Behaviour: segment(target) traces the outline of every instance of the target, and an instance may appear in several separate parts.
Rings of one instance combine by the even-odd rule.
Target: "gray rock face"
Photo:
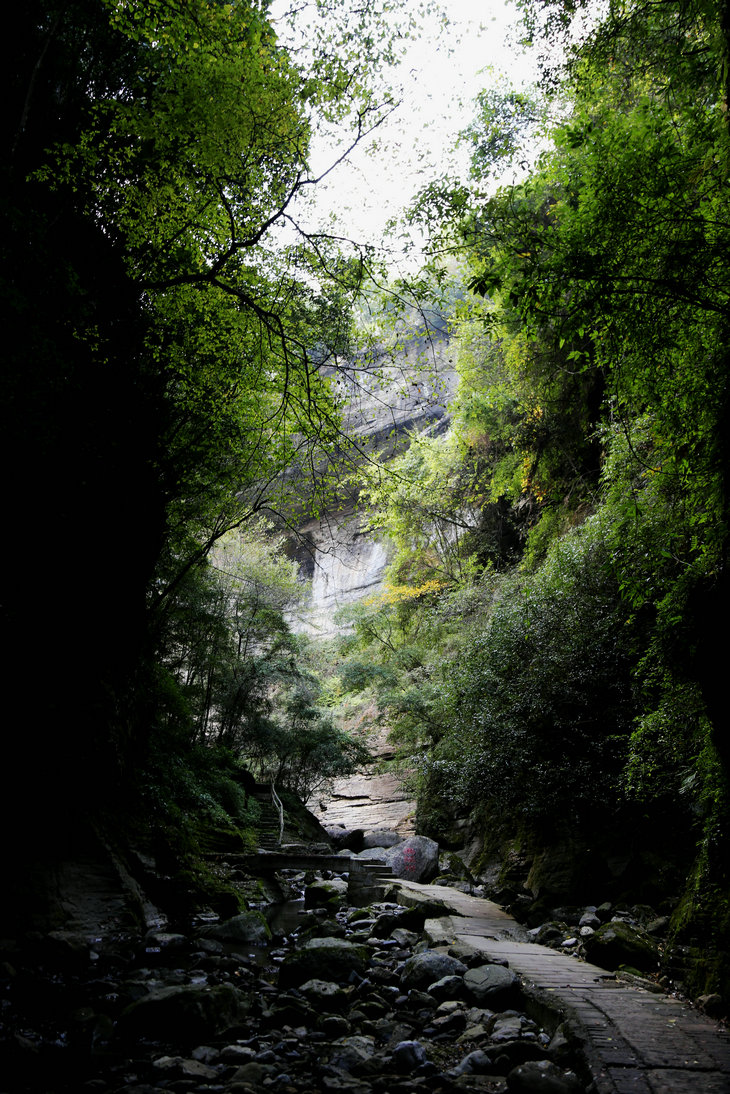
[[[470,994],[478,1004],[488,1006],[497,1009],[506,1007],[518,995],[519,987],[519,981],[515,973],[508,969],[498,965],[486,964],[468,970],[464,977],[464,983]]]
[[[466,972],[466,967],[458,960],[447,955],[432,951],[426,951],[413,957],[406,962],[401,975],[401,983],[404,988],[426,989],[430,985],[448,976],[461,975]]]
[[[488,1074],[493,1073],[494,1070],[491,1058],[484,1050],[477,1049],[466,1056],[453,1072],[458,1075]]]
[[[457,975],[446,975],[428,986],[429,993],[437,1000],[457,1000],[462,998],[465,994],[465,985],[462,977]]]
[[[401,878],[418,882],[426,882],[432,879],[438,871],[439,848],[436,842],[424,836],[413,836],[408,839],[386,850],[384,860],[391,868],[395,876]]]
[[[358,774],[335,780],[330,794],[312,801],[309,806],[322,823],[331,828],[347,829],[367,833],[386,831],[398,833],[396,840],[388,839],[389,846],[413,834],[414,828],[415,802],[403,788],[401,778],[393,772],[376,770],[379,760],[392,757],[393,753],[386,727],[380,727],[368,736],[367,745],[373,758],[373,764]],[[384,841],[377,840],[380,845],[384,845]]]
[[[434,331],[428,336],[409,337],[394,359],[387,351],[369,375],[360,362],[350,371],[339,369],[335,391],[343,410],[345,433],[357,439],[362,449],[387,458],[406,446],[408,434],[416,430],[426,430],[433,434],[445,429],[449,421],[448,404],[457,388],[458,378],[450,357],[447,332]],[[322,520],[308,522],[300,526],[296,540],[292,540],[292,551],[299,563],[302,577],[312,581],[310,603],[291,621],[294,630],[322,637],[331,636],[341,629],[335,617],[337,608],[380,589],[388,559],[387,544],[364,531],[362,519],[352,513],[328,513]]]

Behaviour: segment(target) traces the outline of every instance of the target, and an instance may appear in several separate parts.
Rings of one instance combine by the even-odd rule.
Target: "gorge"
[[[719,1024],[730,1009],[730,731],[724,685],[730,590],[730,265],[727,5],[716,0],[620,0],[602,9],[562,0],[520,2],[521,39],[537,44],[544,63],[531,89],[486,72],[471,120],[432,170],[419,158],[421,188],[382,237],[360,241],[312,200],[369,150],[386,178],[405,188],[378,140],[398,126],[399,59],[419,24],[418,0],[271,5],[250,0],[35,0],[15,7],[2,75],[6,128],[0,183],[4,368],[0,380],[4,469],[2,826],[5,891],[0,916],[0,1046],[28,1094],[269,1089],[308,1094],[321,1046],[324,1090],[521,1090],[523,1065],[598,1092],[610,1064],[576,1073],[571,1048],[524,1009],[526,989],[501,1010],[481,1004],[468,969],[448,965],[445,985],[410,971],[443,957],[505,979],[496,947],[474,955],[440,904],[414,914],[399,883],[386,901],[348,902],[333,848],[311,812],[335,785],[329,816],[365,836],[385,792],[387,830],[438,846],[437,874],[453,905],[492,898],[504,909],[462,919],[510,918],[535,939],[543,969],[577,968],[575,992],[607,993],[604,1017],[591,1016],[620,1088],[662,1094],[707,1079],[708,1094],[727,1087],[715,1029],[681,1048],[660,1019],[681,995]],[[301,893],[312,905],[262,974],[253,958],[263,907]],[[321,939],[352,959],[352,982],[303,991],[293,957]],[[601,1024],[626,985],[641,995],[657,1039],[650,1058]],[[277,878],[269,857],[280,838],[279,800],[303,866]],[[149,1036],[158,1003],[169,1026],[191,1022],[184,1043]]]

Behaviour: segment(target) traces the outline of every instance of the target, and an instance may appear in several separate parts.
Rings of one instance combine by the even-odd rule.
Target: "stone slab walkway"
[[[544,1021],[549,1011],[554,1025],[567,1020],[581,1043],[581,1051],[593,1076],[595,1094],[730,1094],[730,1036],[726,1030],[677,999],[617,982],[606,970],[526,940],[525,930],[496,904],[444,887],[398,881],[404,904],[426,897],[443,899],[451,915],[430,923],[434,942],[460,941],[484,952],[490,959],[507,959],[510,968],[521,975],[530,1003]]]

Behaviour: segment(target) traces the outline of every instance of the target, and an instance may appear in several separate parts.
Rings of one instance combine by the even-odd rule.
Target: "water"
[[[304,899],[298,899],[267,905],[263,911],[269,926],[275,938],[280,938],[291,933],[297,927],[301,924],[301,918],[304,911]]]

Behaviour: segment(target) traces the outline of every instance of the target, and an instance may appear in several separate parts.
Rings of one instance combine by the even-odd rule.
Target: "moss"
[[[730,935],[730,888],[712,885],[704,871],[706,867],[701,856],[670,922],[669,944],[684,946],[687,965],[684,981],[685,990],[692,997],[717,992],[730,1003],[730,954],[727,949],[727,939]]]

